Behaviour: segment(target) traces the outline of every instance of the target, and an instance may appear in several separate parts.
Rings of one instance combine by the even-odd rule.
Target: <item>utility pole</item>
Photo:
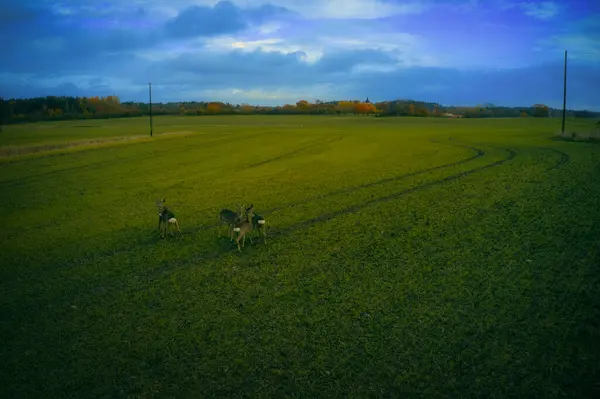
[[[564,135],[565,129],[566,107],[567,89],[567,50],[565,50],[564,67],[564,77],[563,98],[563,103],[562,124],[562,132]]]
[[[151,83],[149,83],[149,109],[150,127],[150,135],[152,138],[153,131],[152,133],[153,128],[152,113],[152,94]]]

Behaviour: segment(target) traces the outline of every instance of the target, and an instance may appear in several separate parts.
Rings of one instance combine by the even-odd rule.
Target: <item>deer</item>
[[[256,214],[254,214],[254,207],[252,203],[249,208],[245,209],[247,214],[250,210],[253,214],[253,215],[251,219],[253,230],[254,231],[256,231],[259,235],[262,231],[264,245],[265,243],[266,245],[266,225],[265,227],[266,222],[265,218],[263,216]]]
[[[236,204],[238,208],[238,213],[232,211],[228,209],[222,209],[219,214],[219,218],[221,223],[228,225],[228,233],[229,231],[231,241],[233,241],[233,234],[234,228],[242,219],[244,211],[244,205]],[[221,236],[221,232],[219,229],[219,237]]]
[[[235,226],[233,230],[238,233],[236,240],[237,247],[239,252],[241,252],[241,248],[239,243],[242,239],[242,246],[245,246],[245,242],[246,234],[249,238],[251,243],[253,243],[251,234],[253,230],[253,225],[252,221],[254,216],[253,206],[246,209],[246,216],[244,220],[240,220]]]
[[[174,213],[166,206],[164,205],[165,199],[164,199],[157,200],[156,204],[158,211],[159,218],[158,221],[158,229],[161,234],[161,238],[166,238],[167,234],[167,225],[170,234],[173,235],[171,228],[174,224],[182,237],[182,233],[177,220]],[[162,224],[162,230],[160,229]]]

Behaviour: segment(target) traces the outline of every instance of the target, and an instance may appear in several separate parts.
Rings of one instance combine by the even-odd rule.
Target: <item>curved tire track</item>
[[[336,138],[323,141],[316,142],[311,144],[287,153],[281,155],[274,158],[269,159],[253,164],[244,167],[244,169],[257,167],[283,159],[291,157],[298,153],[310,148],[319,146],[324,144],[328,144],[333,142],[338,141],[344,138],[344,135]]]
[[[570,155],[562,151],[553,148],[545,147],[537,147],[540,148],[553,152],[559,155],[560,155],[560,157],[558,161],[552,166],[546,169],[546,171],[550,171],[556,169],[557,169],[570,162]]]
[[[293,232],[321,223],[326,222],[339,216],[357,212],[370,206],[397,199],[409,194],[417,192],[468,176],[487,169],[504,164],[517,156],[516,152],[510,149],[502,149],[508,153],[508,156],[499,160],[482,166],[458,173],[414,187],[397,192],[393,194],[382,197],[372,199],[359,204],[348,207],[342,210],[327,213],[292,225],[282,229],[271,229],[271,237],[279,237],[288,235]],[[142,278],[150,281],[188,265],[219,259],[232,252],[220,249],[175,262],[167,260],[162,261],[156,268],[140,273],[135,273],[129,277],[138,280]],[[121,277],[112,281],[112,284],[96,287],[89,291],[90,295],[95,296],[99,294],[104,295],[115,294],[128,289],[128,284]],[[129,288],[134,291],[143,290],[137,284],[136,288]],[[113,255],[124,253],[129,251],[114,251]]]
[[[340,216],[357,212],[370,206],[400,198],[406,195],[440,185],[497,166],[501,165],[515,158],[518,154],[511,149],[502,149],[508,153],[508,156],[495,162],[449,176],[442,179],[436,180],[389,195],[369,200],[359,204],[351,206],[339,211],[331,212],[306,220],[281,229],[271,229],[270,237],[279,237],[288,235],[293,232],[321,223],[325,222]],[[144,277],[151,280],[180,268],[194,263],[205,262],[218,259],[226,254],[232,252],[224,252],[215,250],[210,253],[201,255],[178,262],[163,261],[162,265],[151,271],[144,273]]]
[[[475,155],[461,160],[409,173],[390,177],[371,182],[348,187],[331,191],[327,193],[308,197],[298,201],[288,203],[285,205],[260,211],[265,216],[282,210],[291,208],[300,205],[342,194],[349,194],[365,188],[369,188],[391,182],[405,179],[411,177],[416,176],[437,170],[450,167],[455,166],[469,162],[484,156],[486,153],[484,150],[474,147],[466,145],[461,145],[451,144],[454,146],[470,149],[475,151]],[[209,225],[201,226],[185,231],[188,232],[194,232],[203,231],[221,226],[216,223]]]
[[[272,213],[307,203],[341,194],[348,194],[366,188],[373,187],[394,181],[398,181],[403,179],[454,166],[466,163],[482,157],[486,154],[485,150],[467,145],[461,145],[450,143],[441,143],[473,150],[475,154],[467,158],[453,162],[405,174],[390,177],[371,182],[336,190],[323,194],[310,197],[278,207],[261,211],[261,214],[267,216]],[[161,241],[157,236],[155,239],[148,238],[132,243],[125,248],[120,250],[114,250],[104,251],[100,253],[96,252],[93,255],[80,257],[69,262],[57,266],[66,269],[73,267],[92,261],[99,261],[108,257],[116,256],[132,252],[138,249],[151,246]],[[213,224],[189,228],[183,227],[182,231],[187,234],[192,234],[216,228],[223,227],[219,222]],[[221,250],[218,254],[222,254]],[[217,219],[217,214],[214,218]]]
[[[311,226],[315,224],[324,222],[345,214],[355,213],[367,207],[381,203],[397,199],[403,196],[445,183],[450,181],[457,180],[461,178],[505,163],[513,159],[518,154],[510,149],[504,149],[509,153],[508,157],[492,163],[453,175],[448,176],[440,180],[433,181],[386,196],[372,199],[356,205],[338,211],[332,212],[315,217],[275,231],[271,236],[275,236],[288,234],[293,231]]]

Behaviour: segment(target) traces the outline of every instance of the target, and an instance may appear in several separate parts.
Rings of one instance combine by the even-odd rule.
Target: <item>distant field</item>
[[[149,138],[147,118],[8,125],[0,135],[0,199],[5,218],[0,226],[0,278],[1,398],[223,397],[395,397],[460,398],[479,397],[600,398],[600,183],[600,145],[554,140],[561,120],[514,119],[462,120],[394,118],[288,116],[155,117],[153,138]],[[240,253],[227,237],[218,237],[218,211],[249,202],[267,219],[268,244],[257,239]],[[155,200],[164,196],[179,220],[184,237],[158,238]],[[593,122],[568,121],[568,129],[589,128]]]

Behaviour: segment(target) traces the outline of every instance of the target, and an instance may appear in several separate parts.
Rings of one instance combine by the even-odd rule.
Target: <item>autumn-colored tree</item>
[[[304,100],[301,100],[296,103],[297,108],[300,110],[306,111],[307,110],[310,108],[310,104],[308,101]]]
[[[414,116],[415,114],[415,106],[412,102],[410,105],[409,103],[409,112],[408,110],[409,115]]]
[[[112,104],[116,105],[120,104],[120,101],[118,97],[113,95],[109,95],[103,100],[106,102],[110,104]]]
[[[353,107],[354,113],[359,114],[367,115],[373,113],[375,113],[375,107],[372,103],[368,103],[361,102],[353,104]]]
[[[240,106],[240,111],[245,114],[250,114],[254,111],[254,107],[248,104],[244,104]]]
[[[339,113],[345,114],[347,113],[354,112],[354,102],[352,101],[339,101],[337,104],[336,111]]]
[[[210,114],[217,114],[221,112],[221,105],[218,103],[212,102],[207,105],[207,112]]]
[[[526,111],[521,111],[521,117],[527,117],[529,116]]]

